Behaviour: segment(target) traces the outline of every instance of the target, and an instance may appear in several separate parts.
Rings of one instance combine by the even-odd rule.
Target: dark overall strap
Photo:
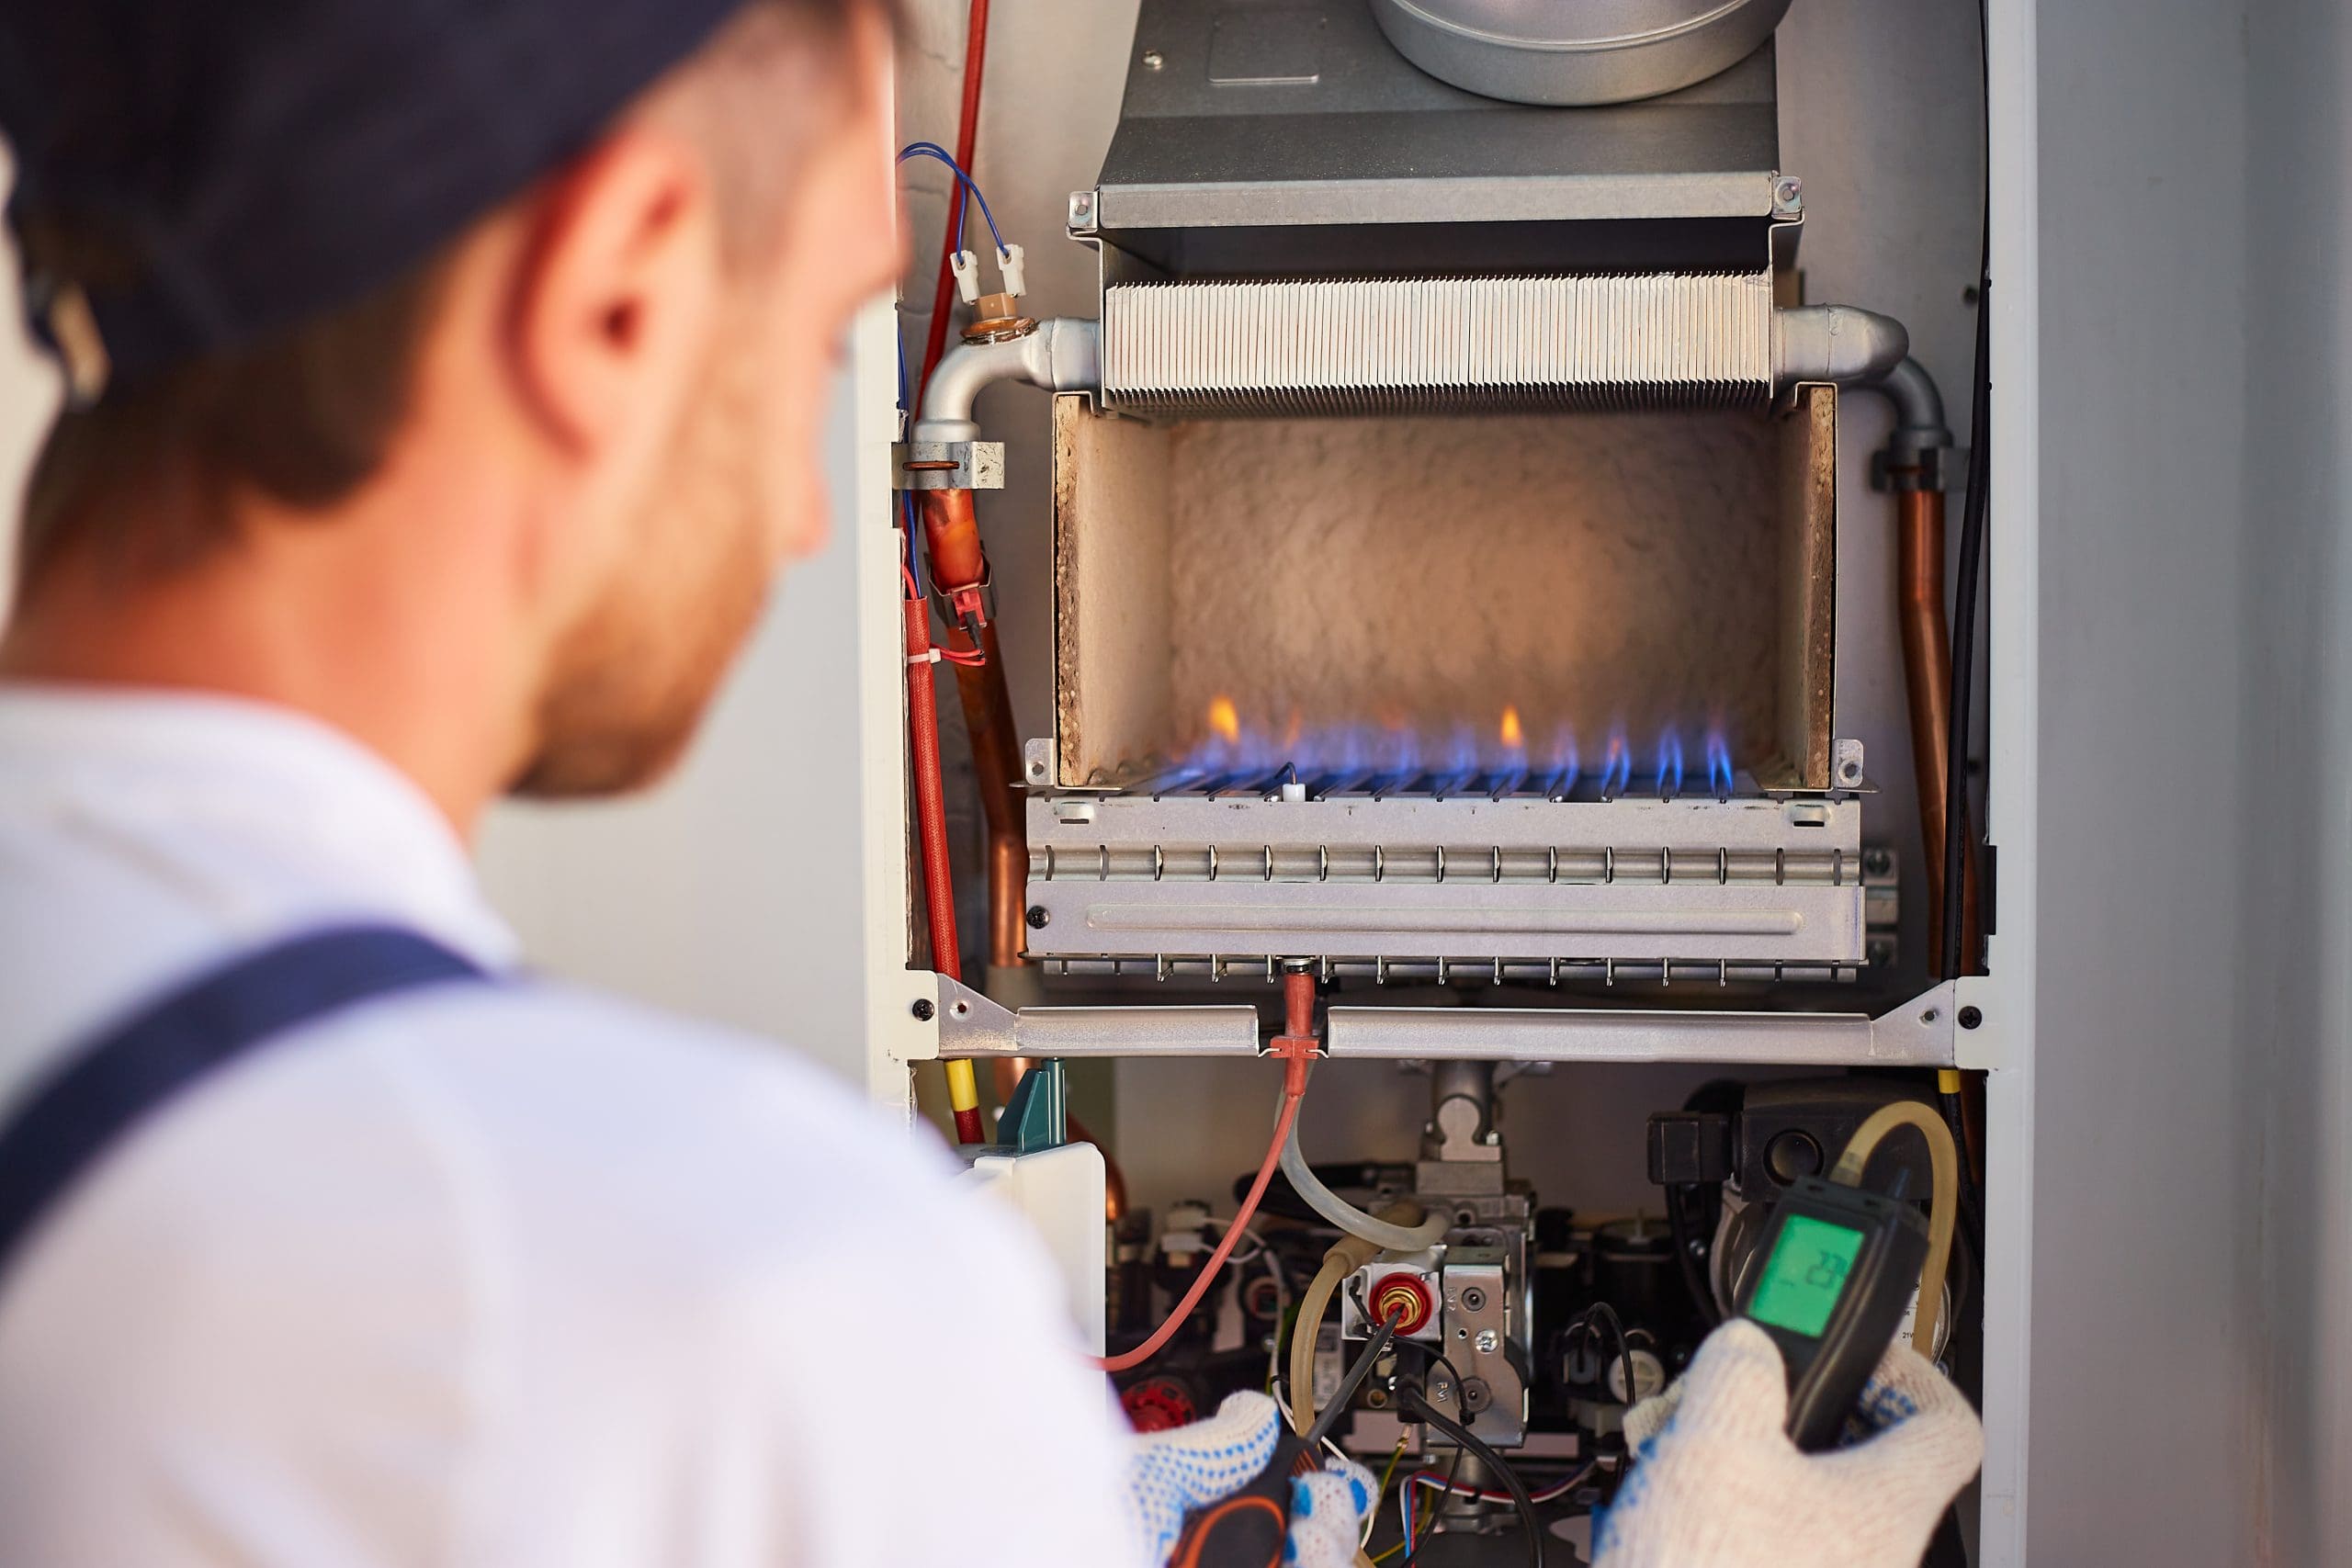
[[[412,931],[392,927],[358,926],[309,932],[235,960],[160,999],[77,1051],[0,1126],[0,1277],[44,1216],[84,1171],[145,1117],[218,1070],[301,1025],[355,1004],[428,984],[485,977],[476,964]]]

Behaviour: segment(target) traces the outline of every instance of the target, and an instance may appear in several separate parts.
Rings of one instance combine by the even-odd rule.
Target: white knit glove
[[[1905,1344],[1891,1348],[1859,1404],[1875,1435],[1833,1452],[1804,1454],[1786,1437],[1786,1376],[1780,1352],[1763,1329],[1736,1318],[1711,1334],[1683,1380],[1628,1412],[1624,1427],[1637,1461],[1595,1529],[1596,1568],[1917,1568],[1943,1510],[1982,1463],[1982,1427],[1961,1393]]]
[[[1281,1412],[1266,1394],[1244,1391],[1227,1396],[1215,1416],[1191,1425],[1135,1436],[1129,1460],[1128,1513],[1138,1562],[1156,1566],[1167,1562],[1189,1512],[1235,1492],[1261,1472],[1274,1450]],[[1355,1559],[1363,1518],[1373,1506],[1373,1481],[1368,1472],[1351,1462],[1333,1457],[1319,1472],[1292,1480],[1291,1524],[1283,1561],[1299,1568],[1344,1568]]]

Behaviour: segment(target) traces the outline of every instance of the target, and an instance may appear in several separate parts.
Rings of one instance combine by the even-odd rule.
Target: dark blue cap
[[[124,277],[27,277],[27,299],[36,333],[66,357],[71,380],[96,341],[117,386],[203,355],[241,348],[391,282],[501,202],[586,146],[629,100],[707,39],[743,0],[0,0],[0,122],[17,154],[11,222],[52,217],[126,256]]]

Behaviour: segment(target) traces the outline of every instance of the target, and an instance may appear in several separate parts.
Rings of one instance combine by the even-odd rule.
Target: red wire
[[[1301,1102],[1305,1085],[1305,1057],[1286,1058],[1287,1073],[1283,1101],[1266,1156],[1254,1181],[1225,1231],[1224,1237],[1159,1328],[1139,1347],[1116,1356],[1097,1359],[1103,1371],[1114,1373],[1132,1369],[1159,1351],[1191,1314],[1221,1269],[1256,1211],[1276,1168]]]
[[[950,871],[935,706],[935,687],[930,660],[929,606],[917,595],[911,571],[906,570],[904,615],[910,747],[928,925],[935,970],[960,977],[960,953]],[[973,166],[984,58],[988,0],[971,0],[957,139],[957,162],[968,172]],[[944,221],[940,268],[926,351],[915,389],[914,409],[920,412],[922,394],[944,350],[957,205],[967,199],[961,180],[957,181]],[[977,1111],[956,1115],[959,1143],[982,1142],[983,1133]]]
[[[989,0],[971,0],[967,17],[967,41],[956,152],[956,161],[963,169],[976,176],[977,126],[981,93]],[[921,411],[921,395],[944,352],[954,283],[952,265],[955,243],[956,212],[969,199],[960,180],[953,180],[948,208],[944,215],[941,255],[925,350],[917,386],[916,410]]]

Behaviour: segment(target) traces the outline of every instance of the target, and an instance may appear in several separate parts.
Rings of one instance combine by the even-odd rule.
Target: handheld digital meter
[[[1738,1309],[1776,1341],[1787,1370],[1790,1396],[1788,1434],[1802,1451],[1818,1451],[1835,1446],[1856,1400],[1892,1342],[1909,1307],[1930,1244],[1927,1223],[1911,1203],[1808,1177],[1794,1181],[1780,1197],[1759,1265],[1751,1275]]]

